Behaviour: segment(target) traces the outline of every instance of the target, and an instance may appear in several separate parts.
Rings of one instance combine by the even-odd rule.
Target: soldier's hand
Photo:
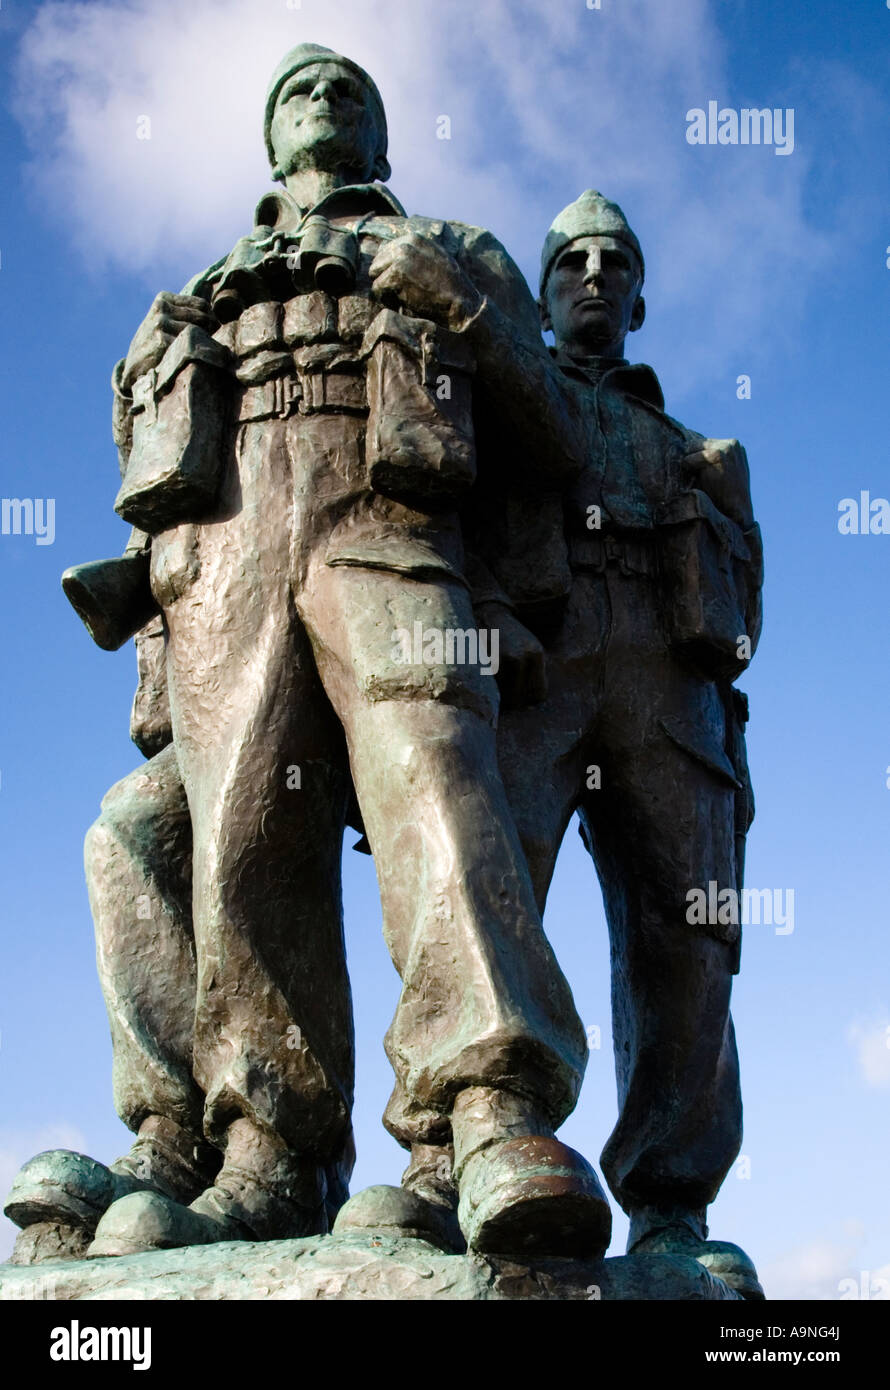
[[[479,626],[485,629],[498,632],[498,668],[496,677],[503,708],[518,708],[542,702],[547,697],[548,689],[545,651],[539,641],[508,609],[499,603],[482,603],[477,607],[476,615]]]
[[[384,243],[372,262],[369,272],[374,292],[379,298],[395,298],[413,313],[456,329],[477,312],[482,300],[478,292],[450,253],[431,239],[412,230]]]
[[[707,439],[693,447],[685,457],[683,463],[686,480],[706,493],[722,513],[744,528],[753,524],[753,512],[750,494],[750,477],[746,452],[737,439]]]
[[[186,326],[193,323],[212,334],[220,325],[204,300],[199,297],[162,292],[156,296],[149,311],[132,340],[127,356],[121,384],[124,391],[130,392],[137,378],[158,365],[169,346]]]

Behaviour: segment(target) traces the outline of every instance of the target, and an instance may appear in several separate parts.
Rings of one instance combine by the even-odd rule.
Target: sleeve
[[[193,295],[206,299],[209,303],[213,292],[222,275],[223,270],[229,258],[228,253],[203,271],[191,278],[179,293],[186,295]]]
[[[549,354],[542,339],[536,307],[521,272],[501,244],[491,234],[474,228],[463,228],[458,260],[483,299],[478,310],[458,331],[464,332],[475,354],[482,412],[489,417],[492,434],[508,447],[510,466],[515,479],[535,490],[561,488],[575,480],[583,467],[586,445],[583,417],[578,397]]]
[[[125,474],[132,446],[132,417],[131,412],[132,396],[123,391],[121,384],[126,359],[122,359],[115,364],[111,379],[113,395],[112,418],[112,433],[118,456],[121,478]]]

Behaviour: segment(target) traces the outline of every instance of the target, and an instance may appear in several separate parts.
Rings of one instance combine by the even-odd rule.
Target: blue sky
[[[887,312],[890,301],[890,12],[883,0],[724,0],[604,0],[598,12],[578,0],[414,0],[410,7],[392,0],[212,0],[12,4],[1,8],[3,211],[0,223],[1,495],[55,499],[55,542],[0,535],[3,623],[0,740],[3,972],[0,1012],[0,1186],[36,1150],[63,1144],[111,1161],[128,1145],[110,1102],[110,1052],[82,871],[82,840],[106,789],[140,761],[126,734],[136,669],[131,647],[111,656],[94,648],[61,595],[58,576],[68,564],[119,552],[127,532],[110,507],[117,487],[108,378],[158,289],[176,289],[250,228],[254,204],[268,185],[260,131],[265,80],[285,49],[304,38],[342,49],[375,75],[390,113],[392,188],[411,211],[490,226],[534,283],[539,247],[552,216],[588,186],[622,203],[646,249],[648,321],[628,349],[659,372],[671,412],[696,430],[745,442],[766,550],[765,627],[759,654],[741,684],[751,698],[749,753],[759,810],[749,840],[747,883],[795,892],[794,933],[750,926],[734,995],[745,1101],[745,1157],[711,1211],[711,1232],[749,1249],[772,1296],[837,1297],[839,1280],[890,1265],[888,909],[890,822],[890,536],[838,534],[838,502],[863,490],[888,498]],[[606,935],[598,886],[576,832],[568,831],[545,921],[585,1022],[603,1029],[565,1138],[596,1161],[614,1121]],[[358,1164],[353,1187],[398,1179],[403,1156],[378,1122],[391,1082],[381,1045],[399,983],[383,945],[373,863],[347,849],[344,858],[348,946],[356,1007]],[[686,139],[688,110],[719,106],[794,109],[795,149],[784,158],[769,147],[691,146]],[[451,141],[435,138],[438,115],[451,116]],[[614,1253],[622,1253],[626,1224],[616,1212]],[[736,398],[739,375],[751,376],[751,399]],[[142,115],[151,116],[151,140],[135,136]]]

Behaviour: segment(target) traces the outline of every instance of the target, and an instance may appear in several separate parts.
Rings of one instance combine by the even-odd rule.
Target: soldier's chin
[[[585,308],[574,320],[575,336],[591,346],[593,351],[598,346],[610,343],[614,337],[614,331],[608,312],[598,308],[591,312]]]
[[[312,167],[320,171],[333,172],[343,168],[353,168],[363,165],[366,159],[365,152],[357,148],[353,142],[345,139],[342,127],[325,129],[322,125],[322,129],[313,129],[311,141],[306,145],[304,157],[302,161],[303,167]]]

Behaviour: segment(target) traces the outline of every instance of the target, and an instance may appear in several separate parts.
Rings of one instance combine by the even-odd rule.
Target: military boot
[[[452,1116],[455,1159],[454,1174],[459,1193],[458,1220],[469,1247],[479,1253],[498,1255],[525,1262],[541,1257],[602,1258],[611,1236],[611,1210],[595,1173],[582,1156],[556,1139],[552,1129],[527,1100],[509,1091],[474,1086],[458,1094]]]
[[[108,1167],[84,1154],[63,1150],[46,1151],[32,1158],[18,1173],[4,1209],[9,1219],[22,1228],[10,1262],[32,1265],[48,1259],[82,1258],[106,1209],[127,1194],[146,1191],[159,1193],[181,1203],[194,1199],[213,1178],[221,1161],[219,1153],[174,1122],[158,1115],[146,1117],[129,1152]]]
[[[241,1117],[227,1129],[224,1162],[213,1184],[188,1205],[178,1203],[156,1192],[135,1192],[114,1203],[102,1217],[87,1253],[90,1258],[227,1241],[254,1241],[325,1234],[328,1228],[325,1172],[316,1159],[297,1156],[279,1137],[262,1130],[251,1121]]]
[[[649,1206],[637,1208],[630,1213],[631,1219],[627,1248],[627,1255],[666,1254],[687,1255],[701,1263],[712,1275],[720,1279],[747,1300],[759,1301],[765,1298],[754,1264],[741,1248],[730,1242],[708,1240],[708,1228],[705,1221],[706,1209]]]
[[[462,1253],[467,1247],[457,1219],[458,1193],[452,1177],[453,1150],[450,1146],[414,1144],[411,1149],[411,1161],[402,1176],[402,1186],[374,1185],[358,1193],[342,1208],[333,1227],[334,1235],[366,1230],[403,1238],[422,1240],[448,1253]]]

